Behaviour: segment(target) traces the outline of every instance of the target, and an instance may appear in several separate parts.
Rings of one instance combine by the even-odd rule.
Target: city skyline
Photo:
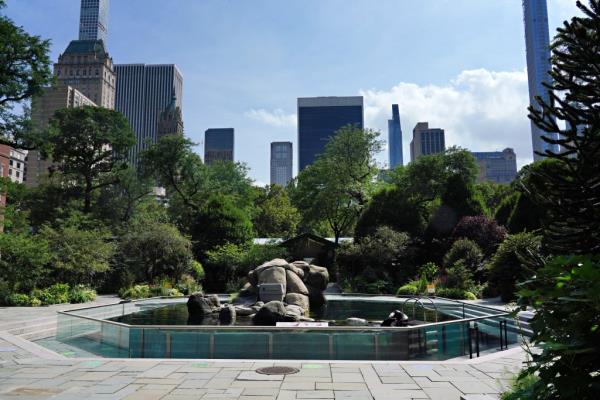
[[[475,1],[459,0],[455,8],[439,2],[402,2],[383,1],[375,6],[358,5],[338,16],[339,1],[321,2],[309,1],[302,7],[294,4],[286,8],[272,1],[259,1],[252,6],[234,1],[229,4],[200,4],[188,2],[165,13],[159,1],[112,2],[110,9],[110,53],[116,63],[177,63],[186,78],[185,109],[195,111],[184,115],[185,133],[195,142],[202,143],[203,133],[209,126],[234,126],[236,130],[236,160],[248,162],[250,175],[260,183],[269,182],[269,143],[275,141],[292,141],[296,147],[295,101],[297,97],[312,96],[363,95],[365,99],[365,127],[379,130],[385,140],[390,104],[399,103],[403,125],[408,127],[422,119],[445,129],[448,146],[459,144],[473,151],[491,151],[509,147],[515,148],[520,166],[531,161],[530,131],[525,109],[528,103],[523,17],[520,0],[485,5]],[[8,0],[7,15],[34,34],[53,39],[52,56],[54,60],[78,34],[79,2],[56,0],[51,5],[37,0]],[[575,13],[575,7],[567,1],[557,0],[549,3],[551,36],[562,21]],[[363,21],[360,35],[349,32],[343,38],[331,34],[360,20],[369,11],[375,21]],[[398,40],[423,23],[437,28],[435,33],[415,40]],[[384,36],[379,23],[395,14],[401,23],[388,27]],[[385,63],[371,62],[387,54],[391,42],[397,47],[398,57],[387,57]],[[498,18],[490,27],[478,22],[491,13]],[[434,63],[404,62],[423,58],[426,53],[437,59]],[[473,19],[476,24],[457,32],[463,18]],[[386,148],[377,159],[382,163],[388,161]],[[184,38],[191,35],[202,39],[191,44]],[[282,25],[268,18],[272,15],[281,16]],[[404,137],[404,156],[407,160],[408,138]],[[159,33],[152,28],[157,24],[166,28]],[[493,40],[495,52],[485,51]],[[435,44],[441,37],[446,41],[443,47]],[[322,49],[328,46],[335,50],[327,54]],[[451,55],[446,48],[460,49]],[[498,30],[506,33],[497,41]],[[49,18],[60,23],[45,24]]]

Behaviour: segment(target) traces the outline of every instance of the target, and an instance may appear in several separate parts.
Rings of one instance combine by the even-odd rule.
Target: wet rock
[[[232,305],[229,305],[222,307],[219,313],[219,321],[221,325],[232,325],[235,323],[236,319],[236,310]]]
[[[205,316],[209,315],[216,311],[212,304],[210,300],[201,293],[194,293],[188,298],[187,305],[188,312],[189,318],[192,323],[196,323],[203,320]]]
[[[297,320],[297,316],[295,316],[288,314],[283,302],[277,301],[271,301],[262,306],[258,312],[254,316],[253,321],[255,325],[270,326],[275,326],[277,322],[292,322]]]
[[[313,265],[309,265],[308,268],[303,267],[305,274],[305,281],[307,286],[311,286],[317,290],[322,291],[326,289],[329,282],[329,274],[326,268]]]
[[[309,305],[310,309],[314,311],[319,309],[325,305],[326,301],[325,297],[322,291],[318,289],[311,286],[307,286],[309,293],[308,298],[309,296]]]
[[[308,313],[309,307],[309,297],[303,294],[293,293],[288,293],[285,297],[285,302],[289,305],[295,305],[300,307],[304,310],[304,314]]]
[[[368,326],[368,322],[366,319],[360,318],[350,317],[352,318],[347,318],[345,321],[347,325],[352,326]]]
[[[217,311],[221,306],[220,301],[218,295],[214,294],[210,295],[205,296],[211,305],[213,309],[213,311]]]
[[[243,316],[248,316],[253,314],[256,313],[257,310],[254,309],[250,307],[242,306],[237,306],[235,307],[236,315]]]

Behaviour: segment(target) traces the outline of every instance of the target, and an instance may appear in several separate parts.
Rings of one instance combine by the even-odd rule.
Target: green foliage
[[[20,293],[12,293],[7,297],[6,301],[8,305],[22,307],[31,305],[30,304],[30,299],[28,295]]]
[[[489,281],[490,285],[498,290],[503,301],[509,301],[515,299],[515,287],[516,283],[530,278],[534,275],[535,271],[529,267],[525,261],[532,255],[540,254],[541,238],[534,234],[525,232],[508,236],[506,240],[501,244],[487,267],[489,271]]]
[[[145,284],[140,284],[127,288],[122,288],[119,292],[119,296],[124,299],[140,299],[154,297],[178,297],[183,296],[183,293],[178,290],[177,288],[173,288],[168,285],[155,284],[151,285]]]
[[[407,285],[404,285],[399,288],[398,289],[396,293],[397,296],[401,296],[410,295],[410,296],[415,295],[418,293],[418,289],[416,286],[409,284],[405,284]]]
[[[560,256],[549,259],[542,268],[538,269],[534,278],[524,282],[521,286],[519,303],[524,310],[527,306],[534,306],[536,311],[530,324],[534,333],[531,341],[542,351],[531,354],[532,364],[525,370],[525,374],[536,374],[541,379],[535,382],[532,388],[532,398],[557,399],[573,398],[584,399],[598,398],[600,394],[600,376],[598,372],[600,361],[600,256]]]
[[[457,260],[451,267],[447,268],[447,272],[446,285],[449,288],[455,288],[463,290],[468,290],[474,285],[473,278],[473,274],[469,268],[465,264],[462,260]]]
[[[460,238],[464,238],[472,240],[480,247],[483,252],[485,257],[491,256],[496,250],[498,246],[506,237],[507,233],[505,228],[497,224],[497,222],[482,215],[477,216],[467,216],[461,219],[454,229],[452,236],[456,239]]]
[[[531,374],[522,374],[513,384],[510,390],[501,394],[500,400],[525,400],[534,398],[533,391],[535,385],[539,380],[538,376]]]
[[[380,226],[388,226],[394,230],[406,232],[413,236],[421,235],[424,232],[426,224],[426,210],[417,201],[407,196],[410,194],[401,188],[394,186],[384,189],[374,195],[371,201],[370,201],[358,220],[355,231],[355,237],[363,237],[373,233]]]
[[[189,295],[198,292],[202,290],[202,287],[192,275],[184,274],[179,280],[175,287],[178,291],[185,295]]]
[[[481,197],[488,212],[486,215],[492,218],[495,212],[504,200],[511,197],[514,193],[514,189],[510,185],[504,184],[500,184],[488,181],[475,183],[475,190],[480,193]]]
[[[198,265],[193,265],[192,243],[180,233],[175,226],[165,223],[149,221],[141,222],[130,225],[128,229],[119,240],[117,264],[126,271],[133,273],[136,281],[152,281],[162,276],[169,277],[175,282],[185,273],[191,272],[194,268],[199,273]]]
[[[216,194],[211,196],[208,201],[195,216],[191,231],[192,239],[194,243],[194,252],[197,258],[203,260],[207,252],[219,246],[230,244],[241,246],[246,244],[253,238],[252,225],[248,213],[243,209],[239,208],[232,197],[223,195]]]
[[[96,296],[96,291],[87,287],[83,285],[76,285],[71,288],[68,295],[70,303],[84,303],[89,302],[95,300]]]
[[[436,289],[436,296],[452,299],[463,300],[475,300],[478,298],[472,292],[457,288],[447,288],[441,287]]]
[[[379,227],[374,234],[362,238],[354,243],[343,243],[337,252],[337,263],[339,267],[341,278],[357,284],[356,290],[366,292],[366,285],[380,281],[386,282],[385,290],[389,293],[398,285],[405,282],[414,275],[415,270],[407,265],[406,260],[408,254],[409,236],[402,232],[397,232],[387,227]]]
[[[193,260],[190,267],[190,273],[193,278],[197,281],[202,281],[205,277],[205,272],[203,267],[201,263],[195,260]]]
[[[378,171],[374,158],[381,148],[381,143],[378,139],[379,133],[371,130],[365,130],[349,126],[344,126],[328,142],[323,153],[317,157],[314,163],[306,168],[298,175],[296,187],[292,191],[292,197],[294,205],[303,212],[303,220],[314,223],[324,221],[328,224],[334,235],[336,243],[342,234],[351,232],[361,212],[368,202],[371,195],[372,182]]]
[[[39,141],[43,156],[51,158],[56,164],[55,168],[68,178],[69,182],[82,190],[84,202],[83,213],[90,213],[92,204],[92,195],[96,190],[116,182],[116,171],[124,167],[122,163],[125,159],[128,149],[135,144],[135,136],[126,118],[119,112],[101,107],[84,106],[57,110],[50,122],[48,131],[40,136]],[[87,146],[80,146],[83,142]]]
[[[541,228],[541,220],[543,217],[543,209],[540,208],[533,203],[529,195],[520,192],[516,198],[516,202],[511,212],[507,222],[507,229],[512,233],[526,232],[526,231],[530,232],[535,231]]]
[[[50,67],[51,63],[49,56],[50,46],[50,41],[42,39],[38,36],[31,35],[4,15],[0,15],[0,143],[5,144],[18,148],[31,148],[32,144],[29,132],[31,126],[27,113],[18,112],[33,97],[41,93],[53,80],[53,75]],[[0,10],[5,6],[4,2],[0,2]]]
[[[57,283],[47,288],[47,291],[50,297],[54,299],[54,304],[60,304],[69,302],[69,292],[70,288],[68,284]]]
[[[420,267],[418,272],[420,277],[424,278],[429,282],[433,281],[437,274],[439,270],[436,264],[432,262],[428,262]]]
[[[483,273],[482,269],[483,255],[482,251],[476,243],[468,239],[459,239],[454,242],[449,250],[444,257],[444,266],[447,268],[451,267],[459,262],[467,268],[474,277],[477,277],[479,281],[483,281]]]
[[[253,224],[257,237],[289,238],[294,236],[301,217],[299,211],[292,205],[286,190],[278,185],[271,185],[264,189],[260,190],[260,194],[256,200],[255,205],[257,207],[256,214],[253,219]]]
[[[47,243],[50,254],[50,265],[53,275],[58,281],[68,283],[72,285],[83,284],[90,286],[95,286],[99,284],[99,277],[109,270],[111,260],[114,254],[115,246],[111,240],[112,234],[103,228],[89,229],[93,222],[86,219],[77,220],[77,216],[71,216],[67,221],[59,221],[57,228],[46,225],[40,230],[39,237]]]
[[[507,228],[509,219],[521,194],[520,192],[513,192],[512,194],[502,199],[502,200],[495,210],[494,217],[498,224]],[[515,231],[511,233],[516,233]]]
[[[38,237],[24,234],[16,234],[0,233],[0,270],[0,278],[6,282],[11,291],[28,291],[37,286],[42,286],[47,282],[50,272],[48,266],[51,256],[49,252],[48,242]]]

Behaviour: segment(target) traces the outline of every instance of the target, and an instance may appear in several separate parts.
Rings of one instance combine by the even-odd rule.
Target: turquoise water
[[[220,327],[216,326],[187,326],[187,311],[184,298],[164,305],[160,300],[114,305],[59,314],[57,340],[63,343],[93,354],[108,357],[162,358],[236,359],[355,360],[443,360],[469,354],[469,338],[475,353],[475,337],[479,337],[480,352],[499,350],[499,324],[507,316],[494,316],[495,311],[476,306],[436,299],[438,313],[418,307],[405,307],[404,311],[416,322],[427,320],[427,324],[405,328],[355,327],[334,326],[329,328],[283,328],[248,326]],[[350,317],[359,317],[371,320],[382,320],[392,311],[402,308],[404,300],[392,297],[366,297],[328,296],[328,306],[313,316],[323,319],[338,321]],[[477,331],[473,331],[476,323],[451,319],[467,317],[483,317],[477,321]],[[507,337],[510,344],[518,343],[512,324]],[[131,326],[99,319],[111,318],[129,322]],[[429,323],[436,318],[444,324]]]

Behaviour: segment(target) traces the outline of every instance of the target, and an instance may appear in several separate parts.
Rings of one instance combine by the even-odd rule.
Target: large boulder
[[[211,314],[217,310],[213,305],[211,301],[201,293],[195,293],[190,295],[188,299],[187,304],[188,313],[190,321],[201,321],[206,316]]]
[[[255,273],[259,275],[263,270],[268,269],[272,267],[283,267],[281,268],[288,266],[288,262],[286,260],[277,258],[266,262],[255,268]]]
[[[305,281],[307,285],[319,290],[322,291],[326,289],[329,281],[329,274],[326,268],[313,265],[309,265],[308,267],[303,267],[305,274]]]
[[[301,307],[304,311],[304,314],[308,313],[309,307],[309,299],[307,295],[295,293],[288,293],[285,297],[285,303],[289,305],[293,305]]]
[[[251,270],[247,275],[248,283],[249,281],[250,285],[255,286],[258,284],[258,275],[255,270]]]
[[[292,264],[288,264],[282,267],[289,271],[290,271],[296,274],[299,278],[303,279],[304,277],[304,270]]]
[[[297,320],[297,316],[292,315],[287,313],[287,311],[283,303],[279,301],[271,301],[262,306],[254,316],[253,321],[255,325],[271,326],[275,326],[277,322],[292,322]]]
[[[236,319],[236,310],[232,305],[228,305],[220,309],[219,314],[219,321],[221,325],[232,325],[235,323]]]
[[[315,310],[317,310],[324,306],[326,302],[325,296],[321,290],[312,286],[307,286],[309,293],[308,298],[309,296],[309,299],[310,309]]]
[[[205,296],[205,297],[211,305],[213,309],[213,311],[217,311],[220,307],[221,306],[220,301],[218,295],[214,294],[212,294]]]
[[[308,290],[305,284],[297,274],[291,270],[286,270],[286,282],[287,286],[286,289],[287,293],[296,293],[306,295],[308,295]]]

